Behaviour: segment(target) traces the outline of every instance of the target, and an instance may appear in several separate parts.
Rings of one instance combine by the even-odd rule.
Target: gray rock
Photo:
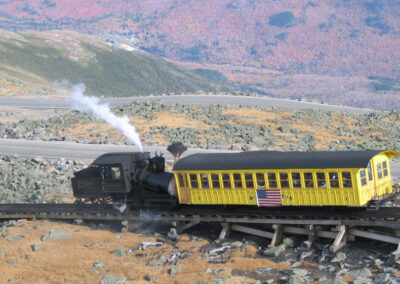
[[[291,276],[290,276],[287,283],[290,284],[300,284],[307,283],[304,281],[304,277],[297,275],[293,275]]]
[[[100,282],[100,284],[125,284],[126,282],[126,280],[122,278],[121,279],[118,275],[110,274],[105,274],[102,278]]]
[[[333,262],[340,262],[344,261],[347,257],[346,254],[342,252],[338,252],[335,257],[330,261]]]
[[[172,267],[172,268],[168,270],[168,274],[170,275],[174,275],[182,269],[180,266],[176,266]]]
[[[216,279],[212,279],[211,282],[211,283],[216,284],[223,284],[225,282],[226,278],[214,278]]]
[[[158,265],[165,264],[167,262],[167,258],[163,255],[162,254],[159,258],[155,259],[149,261],[148,264],[152,266],[156,266]]]
[[[212,255],[218,255],[223,253],[229,249],[229,246],[222,246],[224,247],[217,248],[209,251],[208,253]]]
[[[363,277],[357,277],[354,281],[353,279],[353,284],[362,284],[373,283],[373,281],[371,279]],[[377,283],[379,282],[374,282]]]
[[[293,269],[293,273],[298,276],[302,276],[303,277],[307,275],[308,273],[309,272],[305,269]]]
[[[38,244],[33,244],[31,247],[33,251],[37,251],[39,249],[43,247],[44,247],[48,246],[46,244],[36,243]]]
[[[287,249],[286,248],[285,244],[282,244],[273,248],[269,248],[264,250],[263,253],[263,255],[268,256],[273,256],[277,257],[278,256],[283,252]]]
[[[121,256],[125,255],[125,248],[117,248],[111,253],[114,255]]]
[[[292,238],[285,238],[283,241],[283,245],[284,243],[286,247],[290,248],[294,247],[294,242]]]
[[[22,235],[15,235],[11,237],[7,239],[7,240],[11,242],[12,241],[23,239],[25,237]]]
[[[84,244],[85,247],[90,247],[99,242],[99,240],[97,240]]]
[[[150,275],[145,275],[144,278],[144,280],[148,281],[151,282],[149,281],[154,281],[155,279],[155,277]]]
[[[203,272],[207,274],[212,273],[212,269],[208,267],[208,268]]]
[[[343,280],[344,279],[340,276],[336,276],[333,282],[333,284],[347,284],[347,282]]]
[[[92,265],[97,268],[101,268],[105,266],[105,263],[101,261],[97,261]]]
[[[17,259],[8,259],[5,261],[9,264],[15,264],[19,262]]]
[[[380,273],[376,275],[374,279],[375,283],[397,283],[392,278],[389,273]]]
[[[4,257],[5,255],[5,253],[0,251],[0,258]]]
[[[155,248],[159,246],[163,245],[163,242],[142,242],[140,245],[140,249],[144,250],[149,249]]]
[[[228,272],[228,268],[223,268],[215,270],[214,271],[213,273],[215,274],[219,274]]]
[[[302,252],[299,258],[300,261],[302,261],[307,258],[310,258],[312,256],[313,252],[314,251],[304,251],[306,252]]]
[[[8,282],[12,282],[18,280],[17,274],[16,276],[15,274],[12,278],[8,279]]]
[[[55,229],[51,229],[50,231],[41,237],[41,240],[44,241],[48,241],[66,239],[72,238],[72,235],[69,233],[62,230]]]
[[[365,267],[359,270],[348,271],[350,272],[346,273],[354,279],[357,279],[358,277],[367,278],[372,276],[371,271],[367,268],[366,269]]]

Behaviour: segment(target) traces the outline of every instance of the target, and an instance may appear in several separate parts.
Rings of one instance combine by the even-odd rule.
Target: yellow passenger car
[[[218,153],[196,154],[188,156],[176,162],[173,170],[177,187],[179,202],[183,204],[192,204],[251,205],[263,207],[286,206],[364,206],[372,199],[392,193],[392,188],[390,170],[390,158],[398,155],[397,151],[384,151],[369,150],[365,151],[334,151],[298,152],[257,151],[234,153]]]

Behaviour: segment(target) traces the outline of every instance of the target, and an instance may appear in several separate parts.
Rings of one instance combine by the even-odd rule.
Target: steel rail
[[[110,206],[100,206],[92,204],[82,206],[78,206],[73,204],[0,204],[0,219],[62,219],[66,220],[83,219],[87,220],[146,221],[179,221],[220,222],[233,223],[266,224],[307,225],[344,225],[359,226],[384,227],[400,229],[400,208],[381,208],[375,211],[344,209],[338,212],[326,211],[321,212],[321,208],[288,208],[273,210],[265,210],[247,209],[233,211],[220,208],[191,207],[189,206],[172,210],[157,211],[151,210],[138,210],[122,213]]]

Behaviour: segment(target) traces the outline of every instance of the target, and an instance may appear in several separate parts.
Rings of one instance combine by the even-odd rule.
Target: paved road
[[[174,95],[170,96],[138,97],[111,98],[101,99],[102,102],[106,102],[113,106],[128,104],[135,101],[152,100],[161,100],[168,104],[188,104],[207,105],[211,104],[216,105],[236,105],[257,106],[283,108],[298,110],[299,109],[316,109],[338,111],[347,111],[357,113],[368,113],[374,111],[370,109],[364,109],[349,107],[328,105],[316,103],[298,101],[263,97],[255,97],[223,95]],[[36,109],[67,109],[71,107],[71,100],[65,97],[61,98],[35,97],[37,98],[23,97],[0,97],[0,106],[7,107],[16,107]]]
[[[122,145],[121,146],[115,145],[84,144],[69,142],[55,142],[35,141],[11,139],[0,139],[0,154],[25,156],[32,157],[40,156],[50,158],[84,159],[92,160],[104,153],[111,152],[122,152],[137,151],[136,146]],[[165,147],[145,146],[144,150],[153,153],[163,153],[167,160],[172,160],[172,157]],[[400,179],[400,161],[396,162],[391,161],[392,175]],[[195,153],[206,152],[223,152],[219,150],[197,149],[188,149],[183,156]],[[231,151],[223,151],[227,153]]]
[[[85,144],[72,142],[50,141],[51,142],[43,141],[36,141],[17,139],[0,139],[0,154],[11,155],[15,155],[31,157],[41,156],[47,158],[85,159],[91,160],[105,153],[112,152],[133,152],[138,151],[137,147],[132,145],[121,145]],[[144,151],[151,152],[153,156],[155,152],[159,153],[163,153],[165,158],[169,161],[173,159],[172,155],[166,150],[166,147],[144,146]],[[203,152],[223,152],[219,150],[195,149],[189,148],[184,155]],[[225,152],[233,152],[231,151],[223,151]]]

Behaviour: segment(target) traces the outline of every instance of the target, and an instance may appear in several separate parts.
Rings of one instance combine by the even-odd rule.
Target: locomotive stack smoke
[[[134,126],[131,125],[128,116],[117,117],[111,110],[108,104],[100,104],[99,98],[93,97],[84,96],[85,86],[84,84],[78,84],[73,87],[72,100],[73,98],[73,108],[80,111],[85,111],[93,113],[96,117],[102,119],[115,128],[123,133],[123,135],[127,137],[129,141],[138,147],[141,152],[143,152],[143,147],[139,136]]]

